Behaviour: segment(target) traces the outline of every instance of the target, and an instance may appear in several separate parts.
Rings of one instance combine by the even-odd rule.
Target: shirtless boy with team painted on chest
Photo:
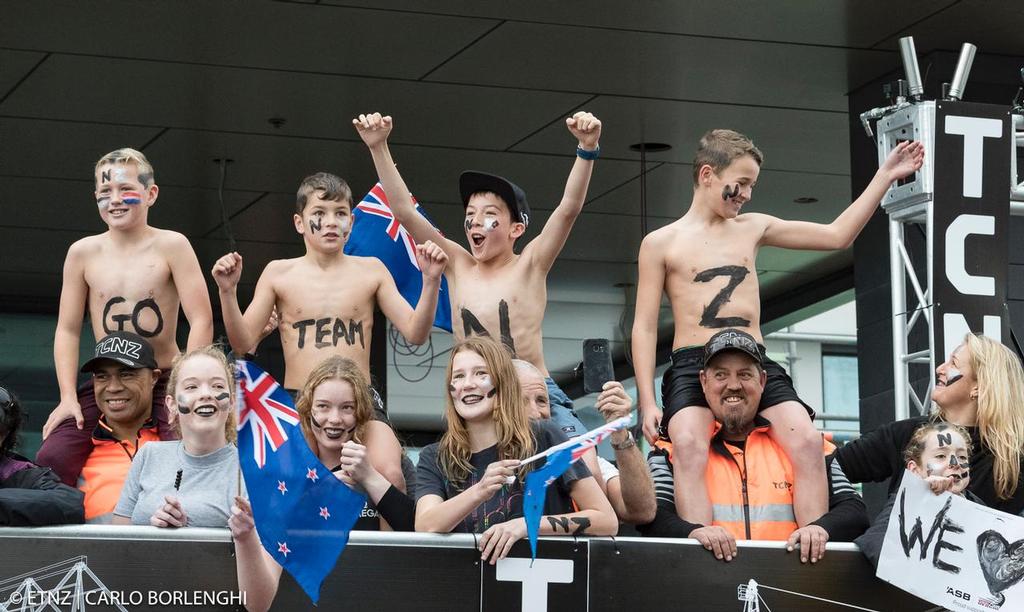
[[[414,203],[389,151],[387,140],[393,126],[391,117],[376,113],[358,116],[352,123],[368,147],[395,216],[417,241],[432,240],[441,246],[449,256],[448,278],[452,301],[453,331],[457,341],[473,334],[485,334],[501,340],[517,357],[533,364],[546,376],[552,403],[552,419],[570,436],[586,431],[571,410],[571,402],[548,375],[542,347],[542,324],[547,302],[546,279],[583,206],[595,160],[598,156],[601,122],[590,113],[579,112],[566,120],[567,129],[578,141],[577,157],[568,177],[562,199],[538,235],[516,255],[513,245],[525,232],[530,221],[529,206],[523,191],[504,178],[479,172],[464,172],[460,179],[460,190],[465,208],[464,227],[469,249],[445,237],[415,210]]]
[[[305,178],[298,190],[294,227],[305,243],[306,253],[302,257],[271,261],[263,271],[257,283],[252,301],[243,315],[239,306],[236,292],[242,269],[242,256],[232,252],[220,258],[211,271],[218,286],[226,330],[233,350],[240,355],[255,346],[275,307],[280,317],[279,328],[285,359],[285,387],[292,390],[301,389],[310,371],[328,356],[337,355],[353,360],[370,377],[369,357],[375,307],[379,306],[383,313],[411,343],[425,343],[433,324],[441,278],[448,258],[441,248],[430,242],[417,245],[416,258],[423,276],[423,288],[416,309],[411,308],[398,291],[391,275],[379,259],[344,254],[343,249],[352,229],[352,193],[347,183],[335,175],[319,173]]]
[[[704,476],[713,420],[702,392],[699,377],[703,345],[722,328],[740,328],[763,344],[760,328],[760,294],[755,264],[758,249],[764,246],[811,250],[847,249],[870,218],[892,182],[914,173],[921,165],[924,150],[920,143],[902,143],[890,154],[862,195],[830,224],[789,221],[758,213],[738,214],[751,197],[764,157],[748,138],[730,130],[713,130],[703,136],[693,166],[693,200],[684,217],[647,235],[641,244],[635,319],[632,334],[632,352],[644,433],[651,443],[666,431],[673,444],[673,471],[676,491],[686,491],[688,495],[676,495],[677,513],[687,521],[707,525],[712,521]],[[821,438],[809,417],[814,413],[797,395],[786,372],[763,354],[767,381],[759,409],[772,424],[772,437],[783,447],[795,467],[794,508],[798,524],[803,527],[827,511],[827,482],[821,457]],[[672,365],[663,377],[662,410],[655,403],[654,383],[658,317],[663,292],[668,294],[674,320]]]
[[[45,438],[59,428],[82,428],[86,419],[98,419],[90,387],[81,393],[90,413],[84,417],[77,390],[79,347],[83,312],[87,311],[97,341],[112,332],[129,331],[144,337],[152,345],[159,368],[167,373],[179,352],[176,337],[180,306],[189,322],[188,350],[209,344],[213,334],[212,313],[206,283],[196,256],[187,238],[178,232],[158,229],[148,225],[148,214],[159,194],[152,166],[141,152],[126,147],[103,156],[95,166],[95,196],[99,214],[109,231],[76,241],[69,249],[65,260],[58,318],[54,341],[54,359],[61,399],[42,430]],[[61,441],[43,447],[41,455],[63,478],[63,468],[46,459],[76,462],[77,447],[87,456],[91,448],[91,431],[73,432],[60,433]],[[158,384],[156,414],[165,430],[162,384]],[[75,421],[63,422],[71,416]]]

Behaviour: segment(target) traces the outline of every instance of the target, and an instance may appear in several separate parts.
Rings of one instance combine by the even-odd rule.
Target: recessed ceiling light
[[[654,152],[663,152],[672,149],[671,145],[665,143],[649,142],[639,142],[641,143],[636,143],[629,146],[630,150],[638,152],[644,151],[649,153]]]
[[[798,197],[793,199],[793,202],[799,204],[809,204],[819,202],[818,198],[812,197]]]

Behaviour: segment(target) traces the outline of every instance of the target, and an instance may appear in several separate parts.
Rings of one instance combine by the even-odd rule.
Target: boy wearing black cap
[[[517,357],[534,365],[546,376],[552,405],[552,418],[570,436],[586,431],[572,411],[572,402],[549,376],[544,359],[542,343],[542,324],[547,303],[546,278],[584,204],[594,162],[600,151],[598,144],[602,127],[599,119],[587,112],[578,112],[566,120],[567,129],[578,141],[575,162],[569,175],[562,200],[546,222],[539,235],[516,254],[513,248],[530,223],[530,211],[524,191],[505,178],[480,172],[466,171],[460,176],[460,190],[465,209],[464,227],[469,250],[446,238],[416,211],[408,190],[392,159],[387,142],[393,125],[391,117],[376,113],[358,116],[352,123],[370,150],[378,174],[395,216],[417,241],[432,240],[441,246],[449,256],[448,276],[453,312],[453,330],[457,341],[471,334],[486,334],[500,339]]]
[[[632,352],[644,435],[653,443],[666,430],[676,451],[674,473],[676,491],[689,492],[675,497],[680,518],[707,525],[712,513],[704,478],[713,418],[698,379],[703,345],[720,329],[737,327],[761,342],[759,289],[755,263],[760,246],[813,250],[848,248],[871,216],[891,183],[918,170],[924,157],[921,143],[901,143],[888,157],[865,192],[830,224],[783,220],[760,213],[738,214],[751,197],[764,155],[747,137],[731,130],[712,130],[703,136],[693,163],[693,199],[684,217],[645,236],[639,254],[639,274],[632,340]],[[783,368],[765,358],[766,384],[759,407],[773,424],[770,434],[792,460],[795,475],[794,504],[797,523],[805,526],[828,510],[819,435],[809,417],[814,411],[798,397]],[[664,374],[662,389],[663,416],[654,394],[655,357],[662,293],[669,295],[674,321],[672,365]]]

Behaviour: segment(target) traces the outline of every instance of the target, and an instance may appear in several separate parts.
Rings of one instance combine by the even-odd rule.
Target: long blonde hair
[[[317,448],[313,445],[312,408],[314,390],[323,383],[330,380],[338,380],[347,382],[352,386],[355,403],[356,426],[351,439],[359,444],[363,444],[368,423],[373,419],[373,402],[370,395],[368,380],[357,364],[350,359],[334,355],[324,360],[311,370],[296,401],[296,409],[299,414],[301,426],[304,434],[311,443],[311,448]]]
[[[518,377],[507,349],[496,341],[486,336],[472,336],[456,344],[452,350],[445,381],[450,384],[452,377],[454,357],[461,352],[470,351],[482,356],[496,391],[494,398],[492,415],[497,436],[498,460],[522,459],[534,453],[535,443],[523,401]],[[458,488],[462,488],[472,469],[470,462],[472,452],[466,423],[456,410],[450,393],[446,393],[446,410],[447,430],[440,439],[438,452],[440,465],[448,480]]]
[[[234,368],[230,366],[223,350],[219,345],[213,344],[197,348],[184,354],[180,354],[172,361],[172,369],[166,387],[167,395],[177,401],[177,385],[182,365],[190,359],[196,356],[206,356],[215,360],[223,367],[228,387],[229,399],[228,419],[225,424],[225,437],[228,443],[235,443],[237,439],[237,423],[236,390]],[[173,419],[172,427],[180,435],[180,422],[176,416],[168,415],[169,419]]]
[[[970,363],[978,383],[977,414],[977,423],[982,445],[988,448],[994,457],[993,468],[996,495],[1003,500],[1011,498],[1019,485],[1021,460],[1024,456],[1024,370],[1018,357],[1007,347],[1000,342],[979,334],[968,333],[963,341],[970,351]],[[944,417],[940,406],[938,416]]]

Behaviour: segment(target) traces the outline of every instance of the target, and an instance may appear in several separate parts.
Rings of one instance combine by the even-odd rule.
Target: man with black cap
[[[94,356],[81,367],[82,372],[91,374],[96,402],[102,415],[92,434],[93,448],[81,470],[78,480],[79,489],[85,494],[85,518],[88,523],[109,523],[133,458],[144,444],[161,439],[152,412],[154,387],[160,375],[152,346],[141,336],[128,332],[114,332],[100,340],[95,347]],[[44,442],[40,452],[51,442],[51,438]],[[47,450],[54,454],[59,454],[59,448]]]
[[[516,254],[513,248],[517,239],[524,235],[531,221],[530,210],[524,191],[507,179],[492,174],[471,171],[463,172],[460,178],[460,195],[465,208],[464,227],[469,250],[444,236],[416,210],[409,192],[391,157],[387,142],[393,124],[391,117],[377,113],[361,116],[352,122],[369,148],[393,213],[417,242],[432,241],[444,249],[450,259],[446,272],[450,285],[453,310],[453,330],[457,341],[473,334],[490,335],[504,343],[516,357],[534,365],[545,375],[552,404],[552,418],[570,437],[587,431],[572,411],[572,402],[549,376],[543,355],[542,324],[547,302],[546,281],[548,272],[563,247],[584,203],[594,164],[600,152],[601,121],[589,112],[578,112],[565,120],[568,131],[577,139],[576,156],[561,199],[537,237]]]
[[[826,470],[829,488],[829,512],[802,528],[798,528],[793,508],[793,466],[783,450],[768,433],[773,424],[757,412],[766,381],[763,359],[756,341],[749,333],[736,329],[727,329],[714,334],[704,347],[703,367],[698,377],[715,421],[706,472],[707,493],[713,508],[713,524],[706,526],[685,521],[676,514],[675,495],[685,496],[687,491],[674,491],[670,442],[659,440],[647,461],[655,481],[658,506],[655,521],[639,530],[649,536],[695,538],[719,559],[730,561],[736,554],[736,539],[785,540],[789,551],[799,546],[801,562],[815,562],[823,556],[828,540],[851,541],[866,529],[868,522],[864,505],[837,463],[826,457]],[[830,455],[835,446],[823,440],[823,455]]]

